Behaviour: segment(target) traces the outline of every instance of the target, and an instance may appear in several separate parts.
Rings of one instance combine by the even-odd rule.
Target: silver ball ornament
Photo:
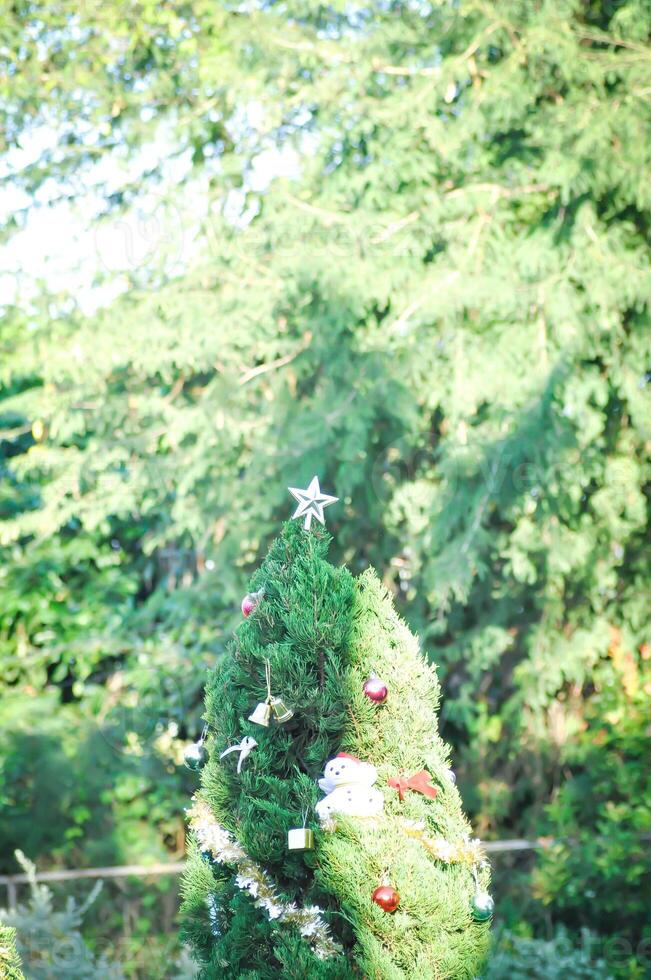
[[[471,903],[472,915],[475,921],[480,922],[488,921],[492,917],[494,910],[494,901],[488,892],[478,889],[474,895]]]
[[[193,771],[198,771],[202,769],[208,760],[208,752],[203,742],[200,741],[187,747],[184,752],[184,763],[186,767]]]

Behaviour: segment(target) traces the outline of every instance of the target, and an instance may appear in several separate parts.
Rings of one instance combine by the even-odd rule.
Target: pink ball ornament
[[[241,610],[244,617],[248,618],[258,605],[262,597],[262,590],[254,593],[248,593],[243,599],[241,605]]]
[[[380,705],[385,703],[388,697],[388,686],[379,678],[375,674],[371,674],[364,684],[363,689],[364,694],[373,702]]]

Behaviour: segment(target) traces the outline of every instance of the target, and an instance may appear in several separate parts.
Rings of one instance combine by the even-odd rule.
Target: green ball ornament
[[[188,746],[185,750],[184,755],[184,763],[186,767],[193,771],[198,771],[202,769],[208,760],[208,752],[203,742],[201,741]]]
[[[477,890],[474,895],[471,903],[472,915],[474,920],[478,922],[485,922],[492,918],[494,910],[494,901],[487,891]]]

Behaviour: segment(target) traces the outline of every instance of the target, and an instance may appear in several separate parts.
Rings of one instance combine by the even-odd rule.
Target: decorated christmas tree
[[[299,505],[254,576],[242,606],[244,620],[206,687],[206,726],[199,742],[189,747],[185,763],[201,772],[201,784],[189,811],[192,845],[184,883],[184,933],[202,967],[201,978],[474,978],[482,968],[487,952],[492,903],[487,891],[489,868],[465,818],[447,753],[437,729],[438,680],[372,569],[357,578],[327,562],[329,536],[323,528],[324,508],[337,499],[322,493],[316,477],[306,490],[291,489]]]

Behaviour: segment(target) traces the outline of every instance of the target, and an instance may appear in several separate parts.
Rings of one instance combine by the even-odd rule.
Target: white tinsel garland
[[[251,895],[255,905],[265,910],[270,920],[274,920],[295,926],[311,947],[316,956],[323,959],[343,952],[341,946],[331,937],[328,926],[322,916],[322,911],[317,905],[301,908],[294,903],[287,903],[283,901],[266,871],[250,858],[231,834],[216,821],[207,803],[195,795],[192,806],[188,811],[191,826],[203,851],[209,852],[216,862],[235,865],[237,870],[235,882],[238,887]]]

